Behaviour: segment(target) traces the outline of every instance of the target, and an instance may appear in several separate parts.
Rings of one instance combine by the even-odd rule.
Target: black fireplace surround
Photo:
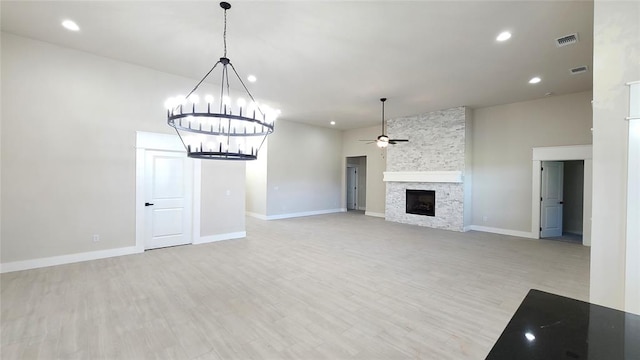
[[[406,189],[406,213],[419,215],[430,216],[435,216],[435,191],[431,190],[410,190]]]

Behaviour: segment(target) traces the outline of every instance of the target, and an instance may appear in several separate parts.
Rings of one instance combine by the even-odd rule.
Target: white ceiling
[[[233,1],[228,16],[228,55],[241,75],[255,74],[259,80],[249,86],[255,97],[281,110],[283,119],[330,127],[329,121],[337,121],[336,128],[345,129],[374,125],[380,121],[380,97],[388,97],[385,114],[390,118],[464,105],[475,108],[540,98],[550,91],[557,95],[588,90],[592,87],[593,1],[292,1]],[[1,5],[1,30],[184,76],[199,80],[222,54],[222,11],[217,1],[3,1]],[[577,32],[581,41],[574,45],[560,48],[555,47],[555,38]],[[66,18],[76,21],[82,29],[77,33],[69,32],[59,25]],[[494,39],[503,30],[510,30],[514,36],[504,44]],[[590,72],[571,76],[569,68],[588,65]],[[531,85],[527,81],[534,76],[541,76],[542,83]],[[158,99],[159,107],[166,99]]]

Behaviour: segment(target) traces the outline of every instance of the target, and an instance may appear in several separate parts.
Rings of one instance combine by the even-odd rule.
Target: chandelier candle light
[[[187,151],[188,157],[204,159],[240,160],[255,160],[259,150],[268,135],[274,131],[274,123],[280,112],[265,105],[257,103],[227,56],[226,37],[226,14],[231,5],[226,2],[221,2],[220,6],[224,9],[224,55],[186,96],[178,96],[168,99],[165,104],[167,111],[168,124],[176,130]],[[222,68],[222,75],[220,96],[216,98],[212,95],[205,95],[202,103],[196,92],[199,87],[219,64]],[[230,67],[248,96],[247,100],[240,97],[233,103],[230,96],[229,69]]]

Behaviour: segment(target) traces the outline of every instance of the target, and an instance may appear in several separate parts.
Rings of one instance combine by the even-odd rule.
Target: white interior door
[[[347,209],[350,210],[358,209],[357,198],[357,190],[358,176],[356,167],[348,167],[347,170]]]
[[[186,154],[166,151],[147,151],[145,157],[145,249],[151,249],[192,243],[191,226],[192,228],[193,166],[192,161],[186,157]]]
[[[564,163],[557,161],[542,161],[542,168],[541,191],[541,220],[540,218],[541,227],[540,238],[562,236],[563,210],[563,185]]]

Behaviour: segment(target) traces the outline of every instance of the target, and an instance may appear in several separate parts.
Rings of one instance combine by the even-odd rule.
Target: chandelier
[[[224,30],[223,34],[224,54],[186,96],[179,95],[168,99],[165,103],[168,125],[174,128],[186,149],[188,156],[192,158],[234,160],[255,160],[259,150],[269,134],[274,131],[274,123],[280,112],[256,101],[244,83],[227,55],[226,33],[227,27],[227,12],[232,6],[226,2],[221,2],[220,6],[224,11]],[[221,86],[219,95],[215,97],[207,93],[202,100],[196,92],[200,86],[220,64],[221,70]],[[229,68],[249,98],[237,97],[234,104],[230,95]]]

